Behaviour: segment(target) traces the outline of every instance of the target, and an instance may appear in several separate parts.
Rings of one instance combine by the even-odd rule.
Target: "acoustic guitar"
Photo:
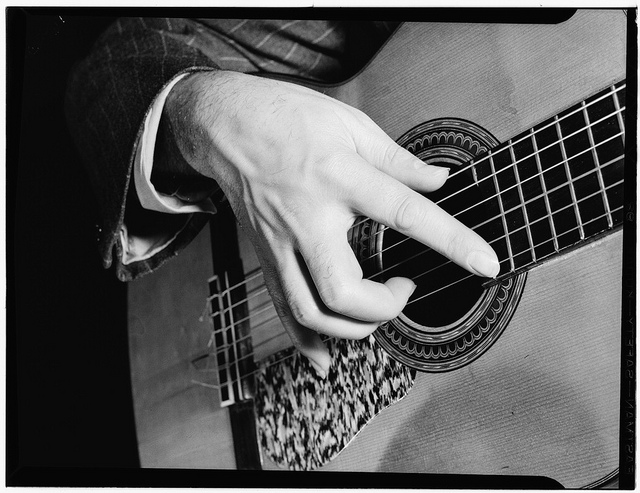
[[[245,236],[219,217],[212,234],[239,241],[212,241],[205,230],[184,253],[154,274],[131,283],[129,293],[130,349],[134,398],[141,462],[145,467],[245,468],[242,450],[257,457],[256,467],[294,470],[371,471],[548,476],[566,487],[600,486],[615,478],[619,462],[620,345],[627,21],[623,10],[579,11],[561,24],[495,24],[403,23],[370,64],[347,83],[315,88],[363,110],[389,135],[425,162],[452,168],[448,184],[428,197],[482,235],[497,251],[502,267],[497,281],[472,276],[429,249],[368,218],[359,218],[349,232],[349,241],[367,277],[378,280],[402,274],[419,284],[403,313],[363,341],[326,340],[333,358],[329,376],[323,380],[291,346],[271,304],[256,256]]]

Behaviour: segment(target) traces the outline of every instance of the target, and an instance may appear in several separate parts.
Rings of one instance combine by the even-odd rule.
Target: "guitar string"
[[[597,169],[574,178],[572,181],[576,180],[580,178],[585,175],[595,171],[597,171]],[[586,199],[591,197],[591,196],[600,194],[602,192],[597,192],[589,196],[582,199],[580,200],[586,200]],[[432,293],[428,293],[422,297],[420,299],[435,293],[433,291]],[[254,278],[255,278],[259,277],[259,273],[255,273]],[[416,277],[419,277],[426,274],[426,271],[425,273],[420,274]],[[438,291],[443,290],[441,289],[445,289],[449,286],[445,286],[445,287],[439,289]],[[524,252],[520,252],[517,254],[513,256],[515,257],[521,253],[525,253]],[[542,243],[548,243],[546,242],[551,241],[553,240],[548,240]],[[583,224],[586,224],[594,220],[591,220]],[[561,236],[567,233],[567,232],[560,234],[560,236]],[[586,152],[593,149],[592,147],[591,149],[587,149]],[[570,207],[573,205],[571,204],[570,204],[566,207]],[[521,207],[518,206],[513,209],[517,209]],[[470,274],[467,278],[472,277]],[[560,186],[564,186],[567,184],[564,184]],[[514,234],[515,231],[510,232]],[[572,156],[573,159],[576,156]],[[604,169],[604,166],[600,167]],[[583,131],[582,129],[578,131]],[[539,220],[540,220],[544,218],[540,218]],[[418,301],[419,300],[415,300],[413,301]],[[598,122],[594,122],[594,124],[596,123]],[[611,187],[607,187],[607,189],[609,188]],[[556,213],[558,212],[560,211],[556,211]],[[608,115],[607,117],[604,118],[608,118]],[[376,274],[379,275],[380,273]],[[460,280],[461,281],[456,281],[458,282],[462,281]],[[455,281],[454,283],[451,284],[455,284]],[[550,192],[554,190],[549,191]],[[534,199],[529,199],[532,200]],[[536,222],[538,221],[533,221]],[[521,229],[523,228],[518,228]],[[572,228],[575,229],[577,228]],[[436,267],[437,268],[440,266]],[[433,270],[435,269],[430,269]]]
[[[531,179],[543,177],[544,173],[554,169],[583,154],[593,151],[597,147],[610,141],[620,136],[624,135],[624,131],[614,135],[567,158],[549,167],[542,171],[501,190],[497,193],[482,200],[472,205],[461,211],[455,213],[452,217],[456,217],[475,208],[488,201],[499,197],[506,192],[518,188]],[[509,209],[497,216],[486,220],[482,223],[475,225],[472,229],[480,227],[490,222],[505,216],[509,213],[522,208],[526,204],[544,197],[545,196],[592,173],[596,173],[612,162],[622,159],[623,155],[609,162],[599,166],[581,175],[573,177],[552,189],[548,189],[545,194],[533,197],[528,199],[524,202]],[[362,263],[411,239],[407,237],[368,257],[361,259]],[[382,225],[381,230],[373,235],[381,234],[390,227]]]
[[[472,273],[468,275],[436,290],[432,291],[407,303],[409,305],[450,287],[474,276]],[[560,237],[577,230],[590,223],[607,217],[610,213],[606,212],[598,217],[589,220],[576,226],[556,236]],[[527,264],[515,271],[501,278],[502,279],[508,278],[523,270],[526,270],[540,263],[540,261],[535,261]],[[552,238],[536,244],[534,249],[554,240]],[[619,181],[606,188],[608,189],[623,184],[624,180]],[[540,258],[542,260],[558,252],[554,251]],[[611,211],[612,214],[622,209],[624,206],[619,206],[613,211]],[[585,200],[593,196],[598,195],[602,192],[596,192],[585,198]],[[523,254],[531,249],[527,249],[515,255],[513,257]],[[417,275],[414,279],[421,277],[424,273]],[[572,203],[564,208],[573,207]]]
[[[545,173],[583,154],[593,151],[597,147],[607,143],[623,134],[623,132],[620,132],[612,136],[571,156],[570,158],[564,159],[540,172],[535,174],[480,201],[452,215],[454,218],[477,207],[481,206],[485,202],[500,197],[504,193],[508,191],[519,187],[523,184],[535,178],[543,177]],[[567,181],[540,195],[528,199],[523,203],[515,206],[497,216],[488,219],[472,227],[474,229],[482,226],[502,217],[511,212],[521,209],[529,203],[549,195],[550,193],[578,180],[592,173],[596,173],[611,162],[599,166],[581,175],[574,177]],[[249,300],[266,292],[266,288],[262,290],[255,292],[241,300],[225,308],[211,314],[213,316],[224,313]],[[382,250],[360,260],[361,262],[365,262],[411,239],[407,237],[393,244],[386,247]],[[208,296],[207,301],[211,300],[238,288],[241,283],[226,289],[219,294]],[[380,229],[372,237],[382,234],[388,227],[382,225]],[[425,252],[432,250],[425,246]],[[514,166],[517,162],[509,166],[510,167]],[[620,156],[617,160],[624,156]]]
[[[254,310],[252,314],[235,322],[236,325],[251,320],[254,316],[273,308],[272,304],[267,300],[260,309]],[[608,212],[603,215],[585,222],[556,236],[558,238],[572,232],[589,223],[607,216]],[[553,240],[553,238],[543,241],[516,253],[514,257],[521,255],[541,246]],[[448,261],[429,270],[421,273],[411,279],[415,280],[427,274],[431,273],[439,268],[452,263],[449,259]],[[600,190],[582,198],[579,202],[585,201],[602,193]],[[548,214],[537,219],[529,224],[531,225],[548,218],[552,215]],[[622,184],[625,180],[621,180],[607,187],[606,190],[613,188]],[[557,210],[556,213],[573,207],[573,204],[569,204]],[[526,228],[526,224],[510,232],[513,233]],[[474,276],[472,273],[468,276],[453,283],[460,282]],[[229,329],[234,325],[229,325],[218,331],[215,333],[219,333],[224,330]],[[493,240],[492,242],[498,241],[507,237],[507,234]],[[529,265],[533,265],[539,263],[538,261],[529,263]],[[245,338],[251,336],[246,336],[238,340],[235,342],[239,342]],[[508,278],[510,273],[502,277],[502,279]],[[559,252],[555,251],[547,255],[548,256]],[[381,273],[377,273],[369,278],[379,275]],[[436,292],[435,291],[425,295],[428,296]],[[410,304],[417,300],[413,300],[406,305]],[[547,257],[540,257],[540,260]],[[222,346],[224,350],[226,347]],[[449,287],[449,285],[444,287]]]
[[[256,369],[236,378],[231,378],[224,386],[229,387],[241,383],[243,379],[258,374],[264,370],[288,360],[300,354],[294,347],[290,347],[273,354],[275,355],[283,351],[291,351],[291,353],[278,359],[266,363],[267,359],[273,355],[269,356],[262,361],[266,362]],[[218,366],[218,368],[208,371],[219,372],[221,368],[231,373],[231,365],[254,356],[253,352],[235,360],[231,364],[227,363]],[[199,381],[192,379],[192,383],[219,390],[221,389],[221,385],[212,384]],[[337,340],[338,338],[334,336],[329,336],[321,335],[322,342]],[[584,224],[606,217],[607,214],[604,214],[599,217],[593,219]],[[613,213],[622,210],[624,206],[619,206],[611,212]],[[574,230],[579,229],[576,226]],[[200,371],[204,373],[201,369]]]
[[[574,114],[585,111],[589,106],[598,102],[625,88],[627,84],[624,84],[608,93],[580,107],[558,119],[544,126],[534,130],[525,136],[517,140],[513,140],[509,141],[509,145],[500,150],[477,161],[471,161],[464,167],[450,175],[449,179],[465,171],[470,167],[474,166],[486,159],[489,159],[495,155],[510,148],[515,144],[527,139],[539,132],[554,125],[566,118]],[[495,175],[504,170],[509,169],[519,163],[534,156],[588,128],[594,126],[611,117],[624,111],[626,107],[621,107],[612,113],[594,122],[589,125],[563,137],[563,138],[523,158],[496,172]],[[476,185],[472,184],[459,190],[438,202],[435,203],[438,204],[471,187]],[[229,291],[238,288],[251,280],[246,279],[228,288],[224,291]],[[364,217],[358,222],[353,224],[352,229],[364,223],[370,219]],[[486,179],[490,179],[493,174],[478,181],[478,183]],[[491,200],[491,196],[484,200]]]
[[[583,113],[591,105],[607,97],[610,97],[615,91],[589,103],[589,105],[581,106],[560,118],[555,119],[551,122],[537,129],[533,128],[533,131],[514,141],[513,139],[509,140],[504,147],[499,146],[495,149],[489,149],[486,155],[475,161],[472,159],[465,168],[459,170],[450,176],[450,178],[462,172],[487,160],[491,160],[496,155],[502,152],[513,149],[515,145],[528,139],[542,131],[548,128],[557,126],[563,120],[578,113]],[[500,170],[465,187],[458,190],[436,203],[439,204],[470,188],[475,186],[482,181],[493,178],[503,171],[510,168],[523,161],[540,154],[544,151],[556,145],[565,141],[581,132],[601,123],[605,120],[611,117],[621,113],[627,108],[624,106],[595,121],[588,124],[569,134],[562,136],[545,147],[538,149],[532,153],[512,163]]]
[[[493,239],[487,243],[493,244],[531,226],[543,220],[548,220],[551,216],[574,206],[573,202],[558,209],[552,213],[548,214],[508,232],[501,236]],[[431,251],[430,249],[426,248],[421,251],[395,264],[388,266],[372,275],[366,278],[370,280],[383,274],[388,271],[397,267]],[[574,178],[572,182],[583,178],[589,175],[597,172],[622,159],[623,155],[604,164],[599,167]],[[412,278],[414,281],[418,278],[433,272],[438,269],[452,263],[451,259],[446,261]],[[512,259],[527,252],[531,252],[542,244],[553,241],[553,238],[532,246],[524,250],[512,255]],[[580,199],[577,203],[602,194],[603,190],[599,190]],[[232,307],[236,307],[241,304],[249,301],[252,297],[248,297],[233,304]],[[263,284],[255,288],[261,294],[267,292],[265,285]],[[251,314],[258,315],[267,309],[256,308]],[[226,313],[228,310],[211,313],[211,317]],[[566,185],[566,183],[553,189],[546,191],[550,193]],[[538,200],[541,197],[535,197],[525,202],[524,205],[534,200]],[[217,333],[231,327],[227,326],[215,331]],[[567,233],[566,232],[555,236],[557,238]],[[246,321],[242,318],[238,323]],[[612,187],[605,187],[605,191]],[[589,222],[582,223],[583,226]]]
[[[599,218],[595,218],[590,220],[585,223],[582,224],[585,225],[598,219],[605,217],[609,214],[616,212],[622,208],[620,207],[619,207],[615,209],[615,210],[600,216]],[[589,196],[585,197],[579,201],[578,202],[585,200],[591,197],[591,196],[598,195],[603,192],[599,191],[594,193]],[[570,230],[560,234],[559,236],[562,236],[572,231],[573,230],[577,229],[581,226],[578,226]],[[607,186],[605,190],[607,190],[624,182],[620,181],[615,184],[608,187]],[[212,385],[201,383],[203,382],[193,382],[195,383],[199,383],[210,387],[219,388],[219,386]],[[434,292],[430,293],[428,293],[424,296],[409,303],[412,303],[427,296],[434,294]],[[274,364],[289,358],[287,357],[272,363],[270,364]],[[257,272],[254,276],[254,278],[258,278],[261,272]],[[445,289],[450,286],[446,286],[444,287],[439,289],[438,291],[444,289]],[[465,279],[461,279],[451,284],[455,284],[456,282],[460,282]],[[547,241],[540,243],[543,244],[553,240],[545,240]],[[518,252],[520,253],[514,255],[513,257],[515,257],[520,254],[525,252]],[[419,277],[425,274],[426,273],[418,274],[418,278]],[[545,218],[540,218],[537,220],[533,222],[536,222]],[[564,208],[570,207],[574,204],[569,204],[569,205]],[[473,276],[471,275],[470,275],[466,277],[468,278]],[[235,383],[232,380],[231,384]],[[561,209],[557,211],[556,212],[556,213],[560,211]],[[580,177],[576,177],[576,179],[581,177],[582,175]],[[365,222],[368,219],[364,219]],[[289,357],[293,356],[294,355],[290,355]],[[226,288],[229,289],[233,289],[231,288]],[[572,156],[572,158],[574,157],[576,156]],[[512,233],[514,232],[516,231],[512,231]],[[255,373],[257,372],[253,372],[251,373]],[[540,245],[535,245],[537,246],[541,245],[539,244]],[[604,166],[601,167],[604,168]],[[607,118],[609,117],[604,117]],[[561,185],[564,186],[566,185]],[[521,229],[523,228],[518,228]],[[553,253],[549,254],[550,255]],[[249,356],[244,356],[247,357]]]
[[[542,220],[549,219],[552,215],[574,206],[573,202],[548,214],[508,232],[501,236],[488,241],[489,245],[495,243],[519,231],[524,230]],[[547,191],[547,194],[557,190],[567,185],[567,183],[572,183],[589,175],[594,174],[611,165],[621,160],[625,156],[621,156],[604,163],[599,167],[576,177],[564,184],[556,187]],[[420,252],[412,256],[386,268],[376,273],[373,277],[378,276],[391,269],[395,268],[428,252],[431,249],[425,248]],[[446,260],[445,262],[429,270],[418,275],[414,280],[452,262],[451,260]],[[505,212],[505,214],[519,209],[531,202],[542,198],[538,196],[527,200],[521,206],[517,206]],[[610,187],[605,187],[605,189],[593,193],[580,199],[576,204],[597,195],[600,195]],[[532,245],[527,249],[510,256],[514,258],[528,251],[532,251],[541,244]],[[475,226],[476,228],[484,225],[494,220],[494,218],[486,221]],[[399,244],[397,242],[387,249],[382,249],[377,255],[381,254],[390,248]],[[554,240],[552,239],[544,241],[543,243]],[[562,233],[555,238],[563,235],[567,233]],[[504,262],[508,261],[508,258],[501,261]]]
[[[626,82],[619,87],[613,86],[609,92],[587,103],[541,127],[537,128],[532,128],[530,133],[514,141],[513,139],[509,140],[508,144],[492,153],[491,151],[486,155],[476,161],[472,160],[449,176],[448,180],[489,159],[501,152],[512,148],[516,144],[521,142],[552,126],[555,126],[563,120],[575,114],[585,112],[588,107],[616,94],[618,92],[626,88]],[[626,105],[618,108],[613,112],[570,134],[566,135],[554,142],[543,148],[539,149],[535,152],[518,160],[488,176],[457,191],[435,203],[437,205],[450,198],[466,190],[475,186],[482,181],[492,178],[501,172],[512,167],[525,160],[538,155],[557,144],[564,141],[585,130],[592,127],[613,116],[621,113],[626,109]],[[239,287],[250,281],[246,279],[225,289],[225,293]],[[363,224],[369,220],[365,217],[359,222],[357,222],[352,225],[351,229]]]
[[[407,306],[437,293],[467,279],[474,277],[472,273],[465,277],[457,280],[436,290],[430,292],[407,303]],[[600,219],[607,217],[609,213],[606,212],[599,216],[574,227],[557,236],[560,237],[577,230],[581,227]],[[540,261],[558,252],[553,251],[542,257],[540,257],[538,261],[530,263],[520,268],[520,272],[524,269],[528,269],[540,263]],[[252,347],[255,349],[284,334],[280,333],[263,341]],[[232,365],[248,358],[253,357],[255,351],[233,360]],[[253,336],[249,334],[235,340],[236,344],[245,340],[249,339]],[[623,184],[625,180],[621,180],[608,186],[607,190]],[[586,200],[601,193],[599,190],[581,199],[580,201]],[[445,264],[442,264],[430,271],[424,272],[413,277],[414,280],[440,267]],[[235,346],[231,344],[216,349],[217,352],[225,350]],[[533,249],[554,240],[549,239],[534,245]],[[254,329],[262,324],[279,318],[275,316],[257,325]],[[623,206],[620,206],[610,212],[612,214],[623,209]],[[531,249],[525,249],[514,255],[514,257],[526,252]],[[548,218],[550,216],[543,216],[532,223]],[[501,279],[505,280],[516,273],[511,273]],[[226,364],[220,367],[228,370],[230,365]],[[249,320],[250,318],[237,321],[236,324]],[[562,209],[570,208],[574,204],[569,204]],[[336,338],[332,336],[326,336],[332,339]],[[267,309],[274,307],[270,304]],[[276,363],[283,360],[278,360]],[[230,325],[227,329],[231,328]]]
[[[539,222],[550,218],[552,214],[547,214],[529,223],[512,230],[509,234],[513,234]],[[551,238],[526,248],[514,254],[514,258],[531,251],[555,239]],[[608,215],[608,212],[604,215],[580,224],[573,228],[555,236],[555,238],[561,237],[580,228],[580,226],[584,226],[592,222]],[[412,278],[414,281],[420,277],[431,273],[442,267],[452,263],[453,262],[449,260],[419,274]],[[257,315],[272,308],[272,305],[268,299],[261,306],[254,308],[252,314]],[[369,279],[378,276],[386,271],[396,267],[401,264],[401,262],[390,266],[367,278]],[[596,191],[580,199],[580,203],[596,196],[601,195],[602,191]],[[539,258],[534,262],[530,262],[531,265],[536,264],[547,256],[559,253],[555,250],[547,255]],[[556,214],[564,210],[571,208],[574,204],[571,203],[553,212]],[[623,183],[623,180],[606,187],[606,191]],[[491,241],[490,243],[494,243],[500,240],[507,238],[506,234]],[[242,319],[236,322],[236,324],[251,320],[252,316],[248,318]],[[256,328],[274,318],[266,320],[255,325]],[[423,251],[409,258],[414,258],[424,253]],[[228,329],[232,326],[228,326],[220,330]],[[474,276],[470,275],[460,281]],[[503,279],[509,275],[501,277]],[[242,338],[236,341],[242,341]],[[215,332],[219,333],[220,331]]]
[[[574,203],[570,203],[565,206],[556,210],[552,213],[547,214],[527,224],[525,224],[490,241],[489,244],[495,243],[503,239],[507,239],[509,235],[525,229],[541,221],[550,219],[553,215],[573,207]],[[234,322],[237,324],[250,320],[271,308],[268,299],[262,308],[255,308],[250,315]],[[417,254],[393,265],[389,266],[367,278],[370,279],[380,276],[385,272],[417,257],[427,252],[427,249]],[[554,240],[551,238],[535,245],[531,245],[523,250],[512,255],[512,259],[527,252],[533,252],[537,247]],[[414,281],[423,276],[451,263],[453,261],[448,260],[411,278]],[[581,198],[577,203],[583,202],[608,190],[618,185],[623,182],[620,182],[605,188],[605,191],[599,190]],[[220,333],[232,326],[233,324],[213,331],[211,343],[216,334]],[[620,160],[620,157],[606,163],[598,169],[602,169]],[[595,169],[574,179],[579,179],[598,170]],[[576,228],[555,236],[557,238],[561,237]],[[587,224],[593,220],[591,220],[576,226],[578,228]],[[464,280],[474,276],[469,275],[461,280]],[[246,302],[246,298],[239,303]],[[216,314],[211,314],[212,319]],[[267,292],[264,288],[261,292]],[[408,306],[414,301],[407,303]],[[434,292],[442,290],[440,289]]]
[[[477,181],[443,198],[434,204],[438,205],[452,197],[458,193],[473,187],[484,180],[491,179],[499,173],[508,169],[516,168],[516,165],[526,160],[539,155],[546,150],[584,131],[597,125],[605,120],[623,112],[627,108],[623,106],[611,113],[581,128],[570,134],[565,135],[556,141],[528,155],[513,162],[492,174]],[[583,154],[593,150],[597,147],[610,141],[619,136],[624,135],[624,130],[618,134],[614,135],[563,160],[558,163],[507,188],[499,191],[495,194],[486,198],[462,211],[456,213],[453,217],[461,214],[481,205],[485,202],[501,196],[501,194],[518,187],[529,180],[542,176],[547,172]],[[509,141],[510,145],[475,162],[472,160],[466,167],[451,175],[449,179],[459,173],[466,170],[470,167],[475,166],[485,159],[489,159],[498,153],[508,149],[519,141]],[[216,295],[211,295],[210,298],[218,296],[238,288],[248,283],[250,280],[245,279],[227,288]],[[406,238],[385,248],[389,249],[403,243],[411,238]],[[350,227],[353,229],[359,225],[363,224],[370,219],[366,218]],[[375,234],[380,234],[388,228],[385,226]],[[373,257],[361,259],[363,262]],[[516,207],[504,213],[510,212],[519,206]],[[377,252],[374,256],[381,252]],[[498,217],[490,219],[493,220]]]
[[[489,150],[487,154],[477,160],[472,159],[460,169],[449,175],[448,180],[481,163],[504,151],[511,150],[515,145],[528,139],[542,131],[556,126],[565,119],[578,113],[584,113],[588,107],[610,97],[622,89],[627,88],[625,83],[618,88],[614,88],[609,92],[590,102],[578,107],[574,110],[564,115],[541,127],[537,128],[533,127],[529,133],[516,140],[511,139],[503,146]],[[437,202],[439,204],[466,190],[475,186],[482,181],[493,178],[503,171],[512,167],[521,162],[538,155],[544,151],[574,136],[583,131],[603,122],[604,120],[621,113],[626,109],[626,106],[622,106],[598,120],[592,122],[570,134],[564,135],[559,139],[544,147],[512,163],[491,175],[481,179],[476,182],[458,190]],[[369,219],[365,219],[358,223],[352,226],[361,225]]]
[[[490,149],[488,154],[477,160],[472,159],[462,167],[448,176],[448,180],[466,171],[470,168],[479,164],[499,153],[511,149],[517,144],[531,138],[542,131],[557,125],[565,119],[578,113],[585,113],[588,108],[593,105],[615,95],[617,97],[616,93],[626,88],[626,83],[622,83],[617,89],[614,83],[608,92],[593,100],[588,103],[584,100],[582,105],[576,105],[575,109],[543,126],[537,128],[533,127],[529,133],[516,140],[510,139],[505,146],[497,145],[498,148]],[[582,131],[600,123],[605,120],[624,111],[627,106],[621,106],[611,113],[570,134],[566,135],[549,145],[513,163],[504,169],[530,158],[555,145],[573,136]],[[438,204],[476,185],[475,183],[458,190],[454,193],[442,199]],[[354,223],[353,228],[358,226],[366,222],[369,218],[364,218],[358,223]],[[478,181],[478,183],[483,180],[491,178],[491,175]],[[498,170],[495,174],[496,175],[503,170]]]

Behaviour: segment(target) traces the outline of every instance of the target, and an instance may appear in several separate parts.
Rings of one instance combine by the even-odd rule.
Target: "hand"
[[[329,355],[317,333],[356,340],[372,333],[378,325],[399,315],[416,286],[411,280],[397,277],[387,280],[384,284],[363,279],[363,273],[347,241],[347,232],[358,215],[365,215],[431,247],[473,273],[491,278],[500,270],[495,252],[483,239],[417,192],[430,192],[442,186],[448,175],[447,169],[426,165],[392,140],[363,112],[312,90],[288,83],[235,72],[196,72],[176,84],[167,101],[164,114],[180,152],[188,164],[201,173],[216,180],[229,201],[241,226],[248,234],[256,249],[274,305],[295,346],[308,357],[321,375],[329,369]]]

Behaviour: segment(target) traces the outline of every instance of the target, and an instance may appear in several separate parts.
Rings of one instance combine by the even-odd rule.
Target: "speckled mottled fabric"
[[[338,455],[356,435],[376,414],[405,396],[413,384],[415,372],[390,358],[376,343],[371,336],[363,341],[332,340],[326,341],[332,356],[332,365],[326,380],[318,377],[306,358],[291,350],[284,351],[274,355],[262,362],[257,377],[257,391],[255,400],[260,442],[264,454],[271,460],[282,467],[294,470],[309,470],[318,468]]]

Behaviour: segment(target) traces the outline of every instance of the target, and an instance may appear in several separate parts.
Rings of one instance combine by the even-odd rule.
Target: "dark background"
[[[74,61],[86,53],[97,34],[112,18],[42,14],[10,8],[7,12],[7,239],[8,308],[7,340],[7,482],[41,481],[47,485],[46,468],[53,468],[73,474],[68,468],[127,468],[139,466],[129,377],[126,324],[126,286],[102,268],[96,246],[97,208],[89,189],[89,183],[71,142],[64,119],[63,101],[67,75]]]
[[[103,270],[97,251],[97,208],[89,187],[89,182],[72,145],[64,119],[63,102],[67,75],[74,62],[89,51],[92,41],[117,15],[138,15],[142,12],[102,9],[55,9],[11,8],[6,11],[7,27],[7,346],[6,485],[14,486],[241,486],[260,480],[255,486],[384,487],[545,487],[537,482],[488,484],[481,477],[463,481],[425,475],[370,475],[365,479],[351,475],[323,474],[269,473],[268,478],[253,473],[140,470],[129,375],[126,317],[126,285],[117,281],[113,272]],[[513,12],[499,14],[468,10],[438,14],[450,20],[485,21],[514,20]],[[536,10],[517,13],[516,22],[548,22],[549,15]],[[400,14],[386,11],[385,18],[420,20],[425,16],[405,9]],[[626,261],[634,261],[635,237],[626,240]],[[635,23],[629,22],[631,57],[635,60]],[[622,478],[621,486],[630,487],[633,473]],[[634,64],[630,73],[630,92],[634,90]],[[633,293],[635,276],[627,280],[629,293]],[[154,12],[158,15],[177,15],[174,11]],[[635,338],[635,327],[631,322],[627,325]],[[278,14],[300,16],[300,12]],[[245,16],[236,11],[232,17]]]

